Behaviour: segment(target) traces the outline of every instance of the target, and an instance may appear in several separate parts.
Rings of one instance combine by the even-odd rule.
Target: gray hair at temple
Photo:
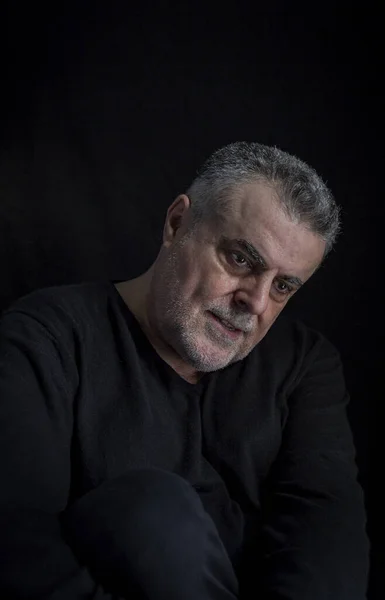
[[[312,231],[321,237],[326,243],[325,256],[330,252],[340,230],[340,210],[327,186],[315,170],[298,158],[277,148],[256,143],[236,142],[219,149],[210,156],[199,170],[196,177],[186,192],[191,202],[191,212],[193,228],[204,220],[223,214],[228,206],[231,196],[241,184],[261,181],[273,186],[285,212],[289,218],[296,222],[305,224]]]

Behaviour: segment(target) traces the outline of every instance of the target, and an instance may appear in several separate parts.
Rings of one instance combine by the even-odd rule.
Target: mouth
[[[232,326],[229,322],[218,317],[213,313],[210,311],[208,311],[210,316],[215,323],[220,326],[223,332],[233,339],[237,338],[243,333],[242,330],[236,328]]]

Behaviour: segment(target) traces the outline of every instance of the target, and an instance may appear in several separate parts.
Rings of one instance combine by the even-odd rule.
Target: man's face
[[[326,244],[303,225],[291,221],[280,208],[274,190],[266,184],[259,182],[241,186],[231,199],[229,211],[219,217],[200,224],[192,234],[186,236],[189,223],[189,199],[181,195],[169,208],[165,228],[163,246],[155,266],[150,295],[151,300],[150,321],[158,336],[186,362],[199,371],[207,372],[217,370],[242,359],[261,341],[292,295],[314,272],[322,260]]]

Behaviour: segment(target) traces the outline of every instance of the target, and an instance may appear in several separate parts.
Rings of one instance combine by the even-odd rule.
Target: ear
[[[173,242],[177,234],[178,230],[180,230],[187,220],[187,214],[190,207],[190,198],[185,194],[180,194],[168,208],[163,233],[163,242],[164,246],[169,247]]]

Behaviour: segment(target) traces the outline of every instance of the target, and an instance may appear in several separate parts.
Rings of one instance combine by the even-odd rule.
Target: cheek
[[[177,252],[173,255],[169,265],[171,277],[178,280],[181,284],[195,278],[196,276],[197,262],[194,258],[193,252],[188,250],[189,249],[185,248]]]
[[[178,267],[178,273],[181,280],[185,282],[190,291],[195,296],[202,298],[213,298],[223,294],[228,284],[228,279],[220,268],[215,263],[209,255],[200,254],[198,250],[188,256],[185,256]]]
[[[239,284],[238,278],[231,278],[222,265],[211,251],[196,246],[179,257],[177,268],[177,276],[183,290],[184,295],[190,296],[196,300],[209,302],[229,295],[236,290]]]
[[[200,296],[210,300],[214,300],[229,295],[232,290],[228,276],[224,276],[222,272],[207,268],[209,269],[202,269],[199,290]]]
[[[178,284],[178,292],[180,296],[186,299],[191,299],[202,295],[202,291],[205,286],[205,279],[203,270],[200,266],[201,262],[198,258],[186,253],[182,256],[180,256],[171,277],[177,280]]]

